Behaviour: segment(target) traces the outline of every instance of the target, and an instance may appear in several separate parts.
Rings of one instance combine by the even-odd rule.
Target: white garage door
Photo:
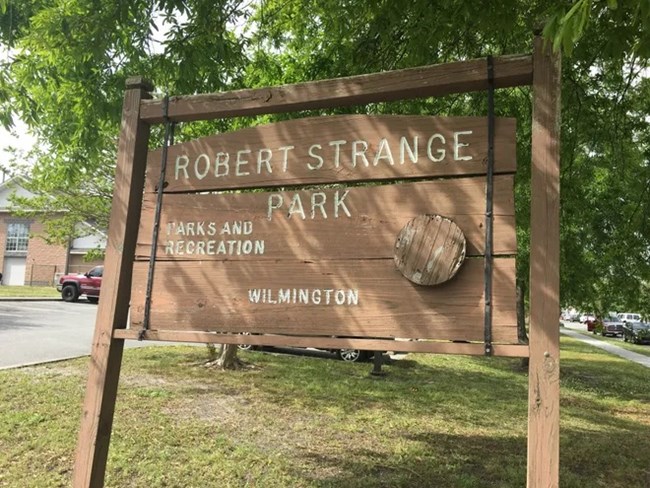
[[[2,285],[17,285],[21,286],[25,284],[26,257],[5,257],[2,281]]]

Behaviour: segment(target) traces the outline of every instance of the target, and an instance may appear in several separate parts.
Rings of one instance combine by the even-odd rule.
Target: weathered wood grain
[[[162,262],[157,263],[153,289],[151,320],[151,330],[185,330],[310,335],[432,339],[480,341],[483,337],[483,259],[468,259],[453,280],[435,287],[422,287],[409,282],[397,271],[392,258],[356,261],[302,262],[293,261],[263,262],[224,261]],[[495,259],[494,341],[498,343],[518,343],[515,304],[515,267],[513,259]],[[134,268],[134,282],[131,306],[131,328],[139,329],[142,325],[148,263],[136,262]],[[307,295],[301,295],[301,290],[307,290]]]
[[[397,268],[404,276],[415,284],[429,286],[446,282],[454,276],[464,261],[466,253],[466,240],[462,231],[452,220],[441,215],[420,215],[409,221],[399,234],[395,243],[394,260]]]
[[[259,261],[281,259],[322,260],[335,259],[392,258],[397,235],[406,223],[419,214],[436,213],[452,219],[466,235],[468,255],[478,255],[484,252],[485,177],[439,180],[395,185],[287,192],[267,192],[211,194],[164,194],[157,260],[232,260]],[[494,213],[494,254],[516,254],[513,184],[513,175],[502,175],[495,178]],[[137,259],[147,259],[150,254],[155,202],[155,195],[147,194],[144,201],[137,250]],[[245,249],[237,249],[246,241],[264,241],[264,254],[256,254],[254,244],[249,244],[251,253],[245,254]],[[297,197],[301,203],[304,215],[294,207],[290,218],[291,202]],[[275,206],[281,199],[283,206],[273,209],[269,220],[269,198]],[[230,251],[228,241],[237,241],[231,252],[216,253],[224,240],[222,251]],[[241,225],[250,226],[250,234],[232,234],[233,229],[246,232]],[[311,203],[315,198],[315,203],[325,202],[322,209],[317,205],[312,213]],[[343,202],[346,207],[333,208],[346,192]],[[186,235],[191,234],[208,234],[212,222],[215,235]],[[211,254],[206,253],[209,241],[213,241]],[[196,246],[202,241],[203,251]],[[192,223],[190,231],[186,223]]]
[[[486,173],[487,143],[487,117],[457,117],[340,115],[328,117],[316,117],[285,121],[211,136],[169,147],[164,192],[208,191],[228,189],[395,179],[453,175],[478,175]],[[512,173],[516,168],[515,119],[497,118],[495,124],[495,173]],[[146,191],[154,191],[160,177],[161,153],[159,149],[149,152]]]
[[[104,477],[109,446],[124,342],[113,337],[113,331],[126,325],[129,309],[129,295],[131,287],[131,275],[142,196],[149,131],[149,126],[138,119],[141,100],[148,97],[151,86],[140,77],[128,78],[124,100],[120,136],[118,146],[115,185],[109,227],[103,283],[92,346],[87,384],[72,483],[75,488],[97,488],[103,486]]]
[[[473,355],[485,355],[485,349],[483,343],[429,341],[393,340],[352,338],[291,336],[283,335],[245,335],[208,332],[180,331],[146,331],[144,340],[230,344],[246,344],[287,347],[315,347],[325,349],[355,348],[372,351],[386,351]],[[510,357],[528,357],[528,344],[496,344],[494,348],[494,355]],[[135,340],[139,338],[139,331],[132,329],[121,329],[114,332],[114,338]]]
[[[170,97],[169,116],[175,121],[205,120],[212,118],[244,116],[337,107],[386,101],[419,98],[483,90],[487,90],[488,84],[486,58],[478,59],[342,78],[315,81],[290,85],[218,93]],[[510,55],[494,57],[494,86],[500,88],[532,84],[532,60],[530,55]],[[142,103],[142,118],[151,123],[160,123],[164,121],[163,100],[153,100]]]
[[[534,41],[534,60],[531,185],[530,318],[529,409],[528,434],[528,459],[527,488],[551,488],[559,486],[559,461],[560,355],[558,322],[559,310],[559,286],[560,232],[559,219],[560,195],[560,117],[561,61],[559,53],[554,54],[540,36]]]

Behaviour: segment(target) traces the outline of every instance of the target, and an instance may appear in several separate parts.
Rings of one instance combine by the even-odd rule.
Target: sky
[[[35,138],[29,134],[28,130],[25,124],[20,121],[15,121],[15,126],[12,131],[14,134],[7,132],[4,128],[0,128],[0,166],[6,167],[10,169],[12,168],[11,160],[13,159],[13,155],[8,149],[12,147],[21,151],[28,151],[35,143]]]

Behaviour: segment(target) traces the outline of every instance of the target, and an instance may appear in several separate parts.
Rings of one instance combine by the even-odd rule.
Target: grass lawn
[[[251,352],[240,355],[255,366],[247,371],[221,373],[199,366],[205,356],[205,349],[179,346],[127,350],[124,358],[106,480],[106,487],[437,487],[522,487],[526,485],[527,377],[515,359],[429,355],[411,355],[385,368],[389,375],[379,379],[368,376],[371,366],[310,357]],[[650,370],[563,336],[561,375],[561,487],[650,487]],[[87,358],[0,373],[0,487],[69,487],[86,376]]]
[[[0,286],[0,297],[20,298],[29,297],[37,297],[41,298],[54,297],[60,297],[61,295],[54,286]]]
[[[615,345],[628,350],[647,356],[650,356],[650,345],[646,344],[635,344],[626,342],[620,339],[607,336],[602,336],[598,334],[594,334],[591,332],[581,331],[577,331],[578,332],[588,337]]]

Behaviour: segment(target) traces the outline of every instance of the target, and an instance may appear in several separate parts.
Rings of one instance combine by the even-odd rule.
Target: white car
[[[579,319],[580,323],[586,323],[590,321],[594,321],[595,320],[595,316],[592,314],[582,314]]]
[[[640,314],[632,313],[618,313],[617,316],[621,322],[626,323],[624,324],[631,323],[639,323],[641,322],[641,318]]]

